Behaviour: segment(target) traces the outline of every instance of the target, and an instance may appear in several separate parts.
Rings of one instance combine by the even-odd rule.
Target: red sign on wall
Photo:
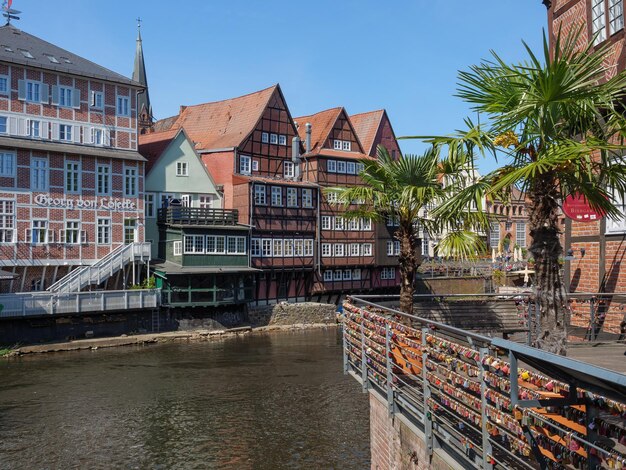
[[[566,216],[578,222],[594,222],[600,220],[604,215],[602,212],[592,209],[584,196],[579,194],[571,194],[565,198],[562,209]]]

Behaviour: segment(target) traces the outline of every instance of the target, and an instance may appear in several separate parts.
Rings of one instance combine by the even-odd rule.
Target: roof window
[[[55,64],[60,64],[59,60],[55,57],[51,55],[46,55],[46,56],[49,60],[51,62]]]
[[[61,57],[61,60],[66,63],[69,64],[71,64],[72,63],[70,59],[66,57]]]
[[[29,59],[34,59],[33,55],[27,50],[21,49],[19,49],[23,56]]]
[[[2,46],[6,52],[13,52],[13,51],[9,46],[3,45],[5,46]]]

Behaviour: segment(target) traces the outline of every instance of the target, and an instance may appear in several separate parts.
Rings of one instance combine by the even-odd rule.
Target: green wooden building
[[[206,307],[244,304],[253,300],[255,269],[250,267],[249,239],[250,227],[239,223],[237,209],[226,210],[221,208],[223,197],[183,129],[140,135],[139,151],[148,160],[145,181],[145,238],[152,242],[152,256],[156,261],[153,267],[158,287],[162,288],[163,304],[170,307]]]

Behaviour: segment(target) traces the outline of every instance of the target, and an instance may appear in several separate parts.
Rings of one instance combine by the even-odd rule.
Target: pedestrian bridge
[[[350,297],[343,305],[344,372],[360,382],[370,401],[372,469],[406,468],[467,469],[626,469],[626,375],[502,339],[489,337],[428,319],[407,315],[391,307],[379,305],[377,296]]]

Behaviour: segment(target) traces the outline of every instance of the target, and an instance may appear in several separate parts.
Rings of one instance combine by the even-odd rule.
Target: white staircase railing
[[[68,292],[78,292],[88,285],[98,285],[116,273],[131,262],[136,261],[149,261],[151,257],[151,242],[141,242],[121,245],[112,251],[107,255],[92,265],[86,265],[79,268],[75,269],[61,279],[50,286],[46,291],[59,293]]]

